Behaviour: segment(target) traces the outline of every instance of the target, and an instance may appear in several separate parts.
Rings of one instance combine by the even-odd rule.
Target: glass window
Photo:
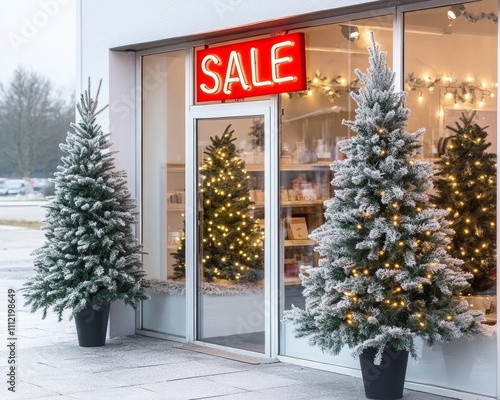
[[[185,52],[180,51],[144,56],[142,60],[142,107],[143,115],[142,138],[142,239],[144,245],[144,268],[153,284],[149,291],[152,298],[142,304],[142,329],[177,336],[185,336],[186,327],[185,314],[185,289],[183,256],[184,240],[185,184]]]
[[[436,205],[451,211],[448,217],[455,232],[449,250],[452,256],[464,260],[463,269],[473,274],[471,291],[464,294],[469,303],[469,307],[484,310],[489,330],[496,331],[496,185],[496,158],[492,157],[489,171],[485,170],[489,153],[496,153],[497,139],[497,71],[498,27],[496,21],[498,6],[498,0],[484,0],[475,2],[404,13],[404,79],[408,93],[407,106],[411,111],[407,130],[412,131],[423,128],[421,157],[432,160],[443,160],[435,167],[444,173],[436,183]],[[494,337],[477,337],[470,341],[463,339],[422,349],[422,359],[417,365],[408,365],[408,378],[424,383],[490,396],[496,396],[496,384],[491,371],[496,370],[496,341]],[[484,143],[492,143],[485,151],[468,147],[471,138],[481,141],[480,131],[484,132]]]
[[[292,306],[304,307],[303,289],[298,278],[300,267],[304,265],[317,265],[318,255],[314,251],[315,242],[308,238],[309,233],[323,223],[324,201],[333,196],[331,166],[332,161],[344,157],[338,147],[339,141],[347,138],[353,133],[341,123],[345,119],[354,120],[356,104],[350,97],[350,91],[356,91],[360,86],[354,71],[358,68],[365,72],[368,66],[368,48],[371,44],[369,32],[373,31],[377,41],[387,53],[388,63],[392,61],[392,16],[382,16],[304,29],[306,42],[306,60],[309,88],[305,91],[281,95],[283,112],[281,128],[281,164],[280,171],[281,193],[281,226],[280,313]],[[324,354],[317,348],[309,346],[307,340],[294,338],[291,324],[282,324],[280,339],[280,354],[357,368],[357,362],[351,358],[349,350],[337,357]]]
[[[209,343],[261,353],[265,353],[264,248],[264,158],[265,128],[264,117],[259,115],[247,117],[201,119],[196,121],[198,156],[198,220],[199,232],[197,304],[198,308],[197,339]]]
[[[485,0],[476,2],[406,13],[404,19],[405,28],[404,41],[404,66],[405,88],[408,92],[407,107],[411,110],[408,129],[415,130],[424,127],[426,131],[422,138],[422,155],[426,158],[436,158],[442,150],[443,138],[453,134],[446,126],[454,126],[462,112],[469,113],[473,110],[477,110],[479,125],[488,126],[488,139],[492,144],[489,151],[496,153],[497,54],[497,23],[486,17],[498,10],[498,0]],[[450,19],[448,12],[455,9],[456,19]]]

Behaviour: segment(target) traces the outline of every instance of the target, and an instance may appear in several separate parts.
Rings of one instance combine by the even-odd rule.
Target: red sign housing
[[[280,36],[203,49],[196,51],[196,102],[237,99],[286,92],[305,90],[307,86],[305,68],[305,46],[303,33],[293,33]]]

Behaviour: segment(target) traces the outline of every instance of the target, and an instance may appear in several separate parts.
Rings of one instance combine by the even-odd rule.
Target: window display
[[[318,242],[316,249],[321,255],[319,266],[305,267],[302,281],[306,306],[285,311],[285,321],[293,324],[296,337],[303,338],[327,352],[337,356],[346,345],[359,358],[367,397],[381,399],[398,399],[402,397],[408,353],[417,360],[416,338],[421,337],[430,346],[437,342],[448,342],[459,337],[470,337],[484,332],[481,312],[468,310],[466,304],[458,302],[452,294],[469,287],[465,275],[457,270],[458,261],[446,251],[448,225],[443,212],[432,205],[427,194],[431,187],[433,164],[429,162],[414,160],[421,130],[409,133],[405,129],[408,111],[404,106],[405,93],[394,89],[394,75],[386,62],[386,56],[372,34],[372,45],[369,52],[370,66],[366,72],[357,71],[363,86],[355,97],[358,107],[355,120],[343,121],[356,134],[340,145],[348,157],[333,164],[335,196],[326,203],[325,222],[309,236]],[[384,377],[396,364],[400,373],[393,371]],[[379,393],[369,393],[374,387],[380,389]]]
[[[148,291],[152,298],[142,304],[142,319],[140,329],[167,335],[184,337],[186,324],[185,305],[185,282],[170,284],[174,275],[174,258],[172,254],[181,243],[184,235],[184,218],[186,206],[185,185],[185,134],[179,134],[185,131],[184,87],[185,67],[185,51],[173,52],[156,54],[143,57],[142,80],[147,83],[142,88],[143,113],[142,142],[143,161],[142,170],[142,241],[144,245],[143,264],[151,285]]]
[[[447,16],[448,6],[403,13],[404,27],[404,73],[398,75],[403,89],[407,91],[406,106],[410,111],[406,130],[412,132],[424,126],[418,158],[437,162],[440,156],[450,154],[450,147],[460,143],[454,138],[463,127],[462,113],[467,120],[474,116],[469,128],[482,130],[480,143],[492,143],[479,159],[495,161],[497,122],[496,104],[497,88],[497,29],[495,19],[498,2],[486,0],[463,4],[465,12],[452,21]],[[309,166],[325,163],[327,175],[332,173],[328,167],[331,161],[346,157],[339,151],[338,142],[351,135],[342,124],[342,120],[353,120],[355,108],[348,93],[359,90],[359,83],[353,76],[354,69],[367,70],[362,58],[367,45],[363,41],[368,31],[373,31],[382,48],[388,51],[387,61],[391,63],[393,38],[391,17],[351,21],[341,25],[356,26],[360,34],[355,41],[348,41],[337,24],[306,29],[306,52],[308,60],[308,90],[281,96],[283,115],[281,123],[281,212],[287,213],[290,192],[294,196],[294,179],[289,170],[301,162]],[[489,168],[482,181],[479,167],[474,162],[469,166],[454,166],[454,181],[448,176],[448,183],[467,186],[471,204],[459,204],[460,210],[450,204],[454,215],[458,211],[454,225],[479,240],[456,246],[458,250],[467,252],[463,269],[477,270],[478,289],[464,294],[470,309],[484,311],[483,325],[488,331],[496,332],[496,225],[488,233],[477,224],[475,231],[465,225],[472,224],[473,218],[463,211],[470,207],[486,213],[481,217],[485,223],[496,222],[495,199],[488,198],[487,193],[496,193],[495,167]],[[420,363],[408,366],[408,380],[493,396],[497,385],[482,372],[496,369],[496,338],[490,337],[476,337],[473,341],[459,340],[429,348],[417,340]],[[317,265],[316,243],[309,237],[311,247],[298,247],[291,252],[287,244],[290,230],[285,225],[282,235],[283,265],[281,275],[281,313],[293,306],[304,308],[303,288],[297,278],[301,265]],[[288,356],[332,364],[345,368],[358,368],[345,348],[336,356],[316,351],[308,345],[307,339],[294,338],[291,327],[281,324],[280,353]],[[288,218],[304,218],[309,234],[314,228],[309,212],[317,216],[318,225],[322,223],[325,210],[321,202],[315,212],[310,201],[307,208],[289,212]],[[463,174],[472,171],[473,178],[458,178],[458,172]],[[479,183],[487,185],[485,189],[475,192]],[[460,360],[460,368],[453,368],[454,360]],[[471,263],[472,258],[480,263],[481,269]],[[330,186],[328,196],[333,196],[335,188]],[[462,156],[461,163],[468,162]]]
[[[448,210],[448,219],[455,232],[449,248],[453,256],[463,261],[461,269],[471,274],[471,289],[461,294],[468,297],[470,308],[484,310],[489,324],[496,324],[496,311],[490,307],[491,299],[496,299],[496,203],[497,95],[497,56],[498,36],[497,16],[498,4],[497,0],[483,0],[475,2],[461,4],[456,13],[450,13],[451,7],[443,7],[404,13],[405,33],[404,70],[405,88],[408,92],[407,103],[410,109],[409,128],[423,127],[427,130],[423,136],[421,157],[436,161],[435,194],[433,200],[435,204]],[[427,47],[421,45],[423,36],[433,36]],[[476,298],[485,295],[484,302]]]

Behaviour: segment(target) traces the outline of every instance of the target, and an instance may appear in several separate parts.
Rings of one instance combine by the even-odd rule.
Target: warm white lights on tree
[[[254,204],[249,195],[249,186],[250,178],[245,169],[245,163],[238,155],[233,136],[234,130],[230,130],[230,124],[225,130],[221,137],[217,136],[211,137],[211,143],[204,152],[205,157],[199,171],[200,175],[200,196],[203,205],[201,225],[203,241],[201,249],[203,276],[206,281],[220,280],[241,281],[256,281],[263,278],[263,235],[256,220],[249,214]],[[172,254],[175,259],[174,270],[178,277],[185,277],[185,239],[183,238],[176,252]]]

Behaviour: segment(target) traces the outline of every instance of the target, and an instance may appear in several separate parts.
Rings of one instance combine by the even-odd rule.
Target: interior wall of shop
[[[457,50],[458,48],[473,49],[473,55],[490,54],[491,49],[497,48],[497,37],[457,34],[432,36],[433,46],[421,46],[422,35],[411,33],[405,36],[405,48],[409,50],[405,54],[405,80],[411,72],[417,77],[423,77],[428,76],[434,78],[448,76],[452,77],[459,82],[465,82],[469,77],[474,79],[473,83],[478,85],[482,82],[492,83],[497,81],[496,72],[496,57],[487,56],[481,57],[481,62],[472,62],[465,60],[463,52]],[[452,100],[444,102],[444,94],[442,90],[431,94],[427,89],[423,89],[423,102],[418,102],[419,91],[409,91],[407,105],[411,111],[408,128],[409,132],[426,127],[426,132],[422,140],[425,153],[430,154],[432,147],[436,147],[440,136],[449,136],[454,133],[446,129],[447,125],[455,126],[455,122],[461,111],[477,109],[480,119],[478,123],[482,126],[488,126],[488,139],[492,144],[488,150],[496,153],[497,143],[496,120],[494,126],[486,116],[488,111],[496,111],[496,98],[487,98],[484,106],[478,107],[477,103],[473,106],[467,103],[461,103],[455,108]],[[447,118],[441,117],[441,124],[436,124],[438,114],[443,106]],[[408,90],[407,85],[404,90]]]

